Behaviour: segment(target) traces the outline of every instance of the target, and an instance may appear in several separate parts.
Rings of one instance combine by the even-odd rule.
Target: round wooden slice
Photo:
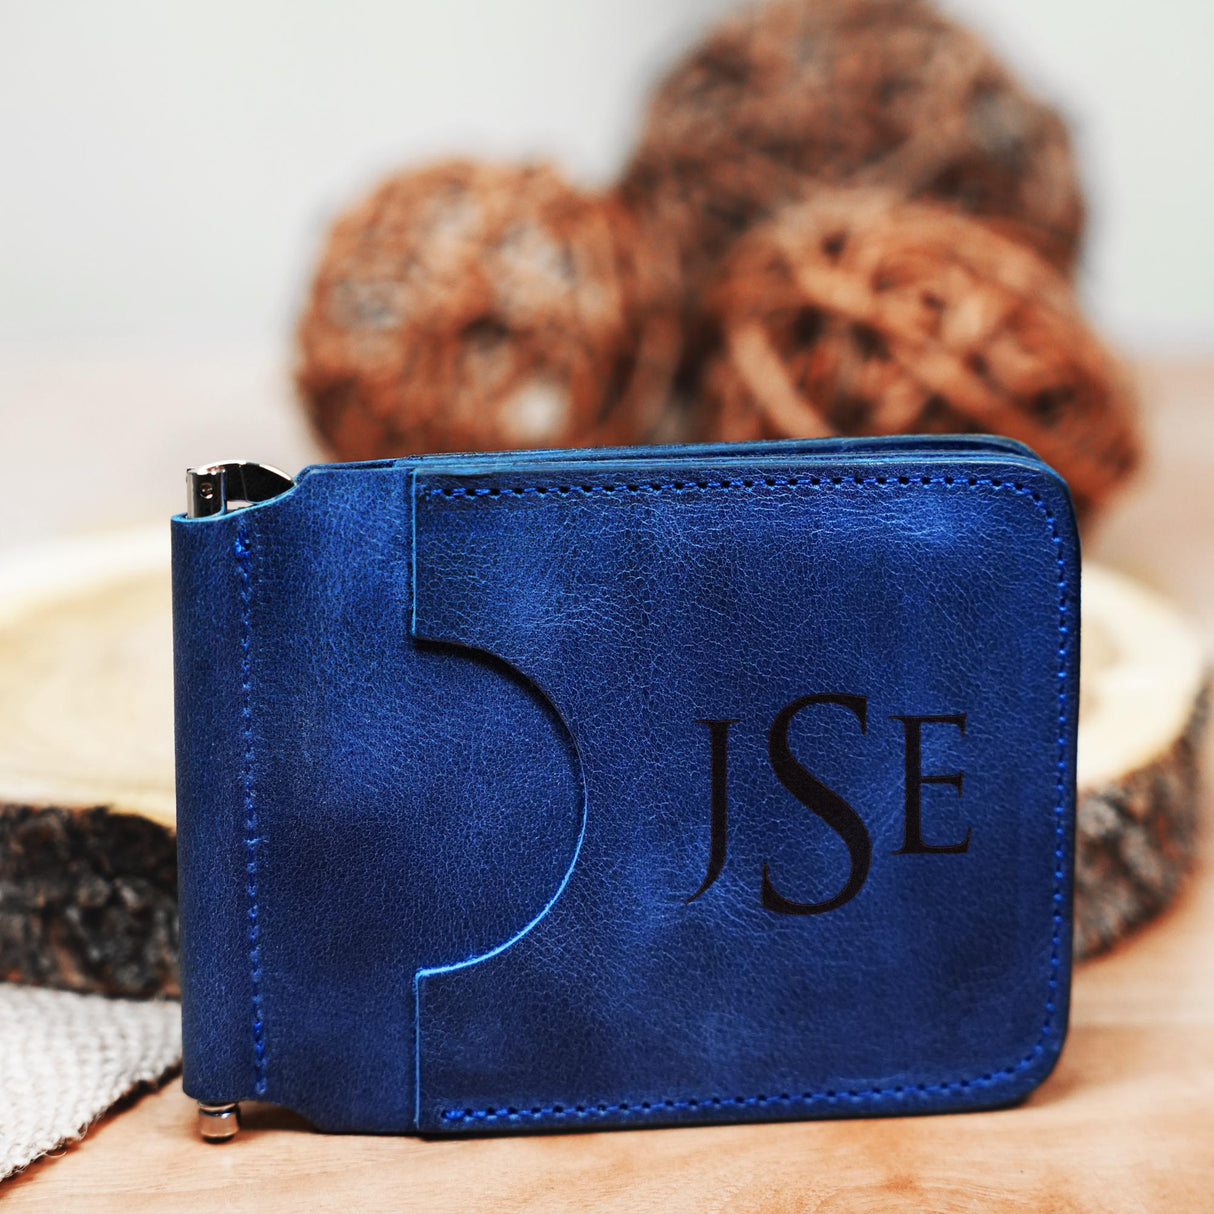
[[[58,543],[0,559],[0,977],[120,995],[175,993],[178,987],[177,889],[174,826],[171,619],[168,525],[149,529]]]
[[[1081,689],[1077,768],[1078,793],[1076,857],[1075,953],[1081,958],[1100,952],[1167,905],[1195,858],[1199,820],[1202,742],[1210,701],[1210,671],[1204,646],[1194,627],[1165,599],[1126,577],[1090,562],[1083,567]]]
[[[150,529],[65,542],[0,559],[0,977],[112,994],[174,993],[178,990],[173,766],[171,622],[167,525]],[[1203,648],[1190,625],[1163,600],[1121,575],[1090,565],[1085,568],[1077,858],[1076,952],[1085,957],[1106,947],[1168,903],[1191,863],[1197,826],[1199,741],[1209,697]]]

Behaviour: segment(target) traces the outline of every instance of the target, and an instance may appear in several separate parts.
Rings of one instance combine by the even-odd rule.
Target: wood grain
[[[1214,884],[1208,849],[1204,870],[1163,917],[1110,954],[1081,966],[1076,976],[1071,1035],[1056,1072],[1026,1104],[1010,1110],[957,1116],[446,1141],[316,1135],[282,1113],[255,1108],[241,1138],[224,1147],[206,1147],[193,1136],[192,1109],[177,1083],[109,1118],[62,1158],[37,1165],[0,1191],[7,1211],[44,1209],[403,1210],[804,1211],[1202,1211],[1214,1206]],[[1095,554],[1169,591],[1214,626],[1214,409],[1214,365],[1151,369],[1145,381],[1157,461],[1094,545]]]
[[[99,805],[146,817],[171,831],[175,824],[169,530],[167,520],[154,525],[31,548],[0,560],[0,801],[81,809]]]

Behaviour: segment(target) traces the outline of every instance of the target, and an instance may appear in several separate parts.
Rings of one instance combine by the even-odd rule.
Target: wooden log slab
[[[167,526],[64,542],[0,560],[0,978],[120,995],[174,994],[178,991],[172,723],[171,628]],[[1204,654],[1194,630],[1167,602],[1122,576],[1090,564],[1085,567],[1075,945],[1079,957],[1105,949],[1169,903],[1191,865],[1197,833],[1199,739],[1210,702]]]
[[[1077,814],[1075,952],[1081,958],[1103,951],[1169,903],[1196,857],[1199,821],[1202,739],[1210,711],[1210,672],[1203,644],[1195,629],[1165,599],[1124,576],[1090,562],[1084,566],[1082,593],[1081,695],[1077,774],[1079,797]]]
[[[170,600],[168,527],[60,543],[0,560],[0,978],[30,981],[75,990],[134,996],[178,991],[177,891],[174,822]]]

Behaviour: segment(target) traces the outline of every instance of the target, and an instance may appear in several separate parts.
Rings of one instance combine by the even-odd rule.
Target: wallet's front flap
[[[535,917],[568,867],[579,837],[583,798],[569,735],[541,695],[500,661],[453,647],[418,645],[409,633],[412,510],[408,470],[335,466],[315,470],[273,503],[208,518],[174,520],[174,541],[184,1066],[186,1091],[207,1103],[256,1098],[291,1107],[325,1129],[400,1132],[414,1125],[414,974],[437,960],[487,952]]]
[[[1008,1100],[1035,1086],[1053,1065],[1066,1027],[1078,565],[1068,499],[1052,474],[1013,454],[843,453],[834,457],[555,462],[486,470],[439,462],[413,473],[413,636],[485,653],[514,669],[555,711],[571,739],[585,798],[578,845],[564,874],[536,893],[537,915],[488,949],[435,957],[416,973],[415,1108],[420,1128],[450,1130],[573,1123],[966,1107]]]

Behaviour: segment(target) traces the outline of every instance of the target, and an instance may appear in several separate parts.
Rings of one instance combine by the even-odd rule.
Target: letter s
[[[862,734],[866,733],[867,697],[842,694],[816,694],[802,697],[785,706],[772,723],[768,739],[769,758],[773,771],[785,789],[816,814],[841,837],[848,849],[851,867],[846,883],[834,897],[824,901],[804,903],[790,900],[778,893],[770,879],[767,862],[763,863],[761,901],[765,908],[783,914],[807,915],[824,913],[842,906],[854,897],[864,884],[870,867],[872,848],[870,836],[860,816],[845,800],[815,777],[794,758],[789,747],[788,734],[792,721],[801,710],[812,704],[832,704],[849,709],[859,721]]]

